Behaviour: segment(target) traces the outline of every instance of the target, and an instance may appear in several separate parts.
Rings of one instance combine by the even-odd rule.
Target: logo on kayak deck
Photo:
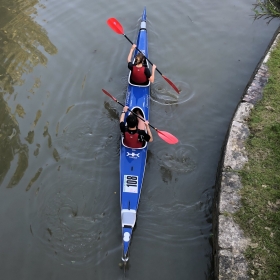
[[[135,158],[133,159],[139,158],[140,154],[141,153],[136,153],[132,152],[132,153],[127,152],[127,153],[126,157],[127,156],[130,158]]]

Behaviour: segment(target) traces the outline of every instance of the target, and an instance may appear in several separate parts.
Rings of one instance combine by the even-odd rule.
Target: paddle
[[[168,132],[164,131],[161,131],[150,124],[148,125],[153,128],[153,129],[157,131],[159,137],[169,144],[174,144],[178,143],[178,139],[173,135]],[[107,91],[103,89],[102,90],[103,92],[112,99],[123,107],[125,106],[122,104],[113,96]],[[145,122],[145,119],[144,119],[129,109],[127,110],[132,113],[143,121]]]
[[[124,33],[123,27],[122,26],[118,21],[117,19],[113,18],[109,18],[107,21],[107,23],[111,29],[113,29],[116,33],[121,34],[133,45],[133,43]],[[172,81],[165,76],[160,72],[158,68],[156,68],[157,72],[165,79],[178,94],[180,93],[179,90]],[[138,48],[139,47],[136,47],[137,51],[143,54],[146,59],[148,60],[151,65],[153,65],[153,63],[146,57],[145,56]]]

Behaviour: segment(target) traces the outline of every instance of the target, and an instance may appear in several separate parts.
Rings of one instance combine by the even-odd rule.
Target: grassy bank
[[[280,279],[280,42],[272,53],[268,62],[269,72],[269,80],[264,90],[264,94],[263,98],[255,107],[252,112],[248,123],[250,130],[250,136],[245,147],[248,152],[249,162],[240,173],[243,187],[241,192],[242,198],[242,208],[236,213],[235,218],[252,242],[251,246],[247,249],[246,256],[249,262],[249,273],[252,279],[267,279],[271,280]]]

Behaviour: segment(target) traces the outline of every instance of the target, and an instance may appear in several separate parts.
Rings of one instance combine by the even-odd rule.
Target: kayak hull
[[[136,217],[140,199],[143,184],[147,155],[147,144],[142,148],[130,148],[124,145],[122,138],[120,146],[120,194],[121,216],[123,244],[123,248],[122,259],[124,262],[128,261],[128,253],[131,241],[133,231],[136,221]],[[145,119],[149,119],[150,93],[150,83],[145,86],[137,86],[130,83],[130,75],[129,75],[127,91],[125,104],[132,110],[135,108],[139,108],[142,112]],[[137,43],[138,49],[148,58],[148,40],[146,26],[146,9],[144,9],[138,34]],[[138,53],[135,50],[134,56]],[[128,112],[125,117],[127,118]]]

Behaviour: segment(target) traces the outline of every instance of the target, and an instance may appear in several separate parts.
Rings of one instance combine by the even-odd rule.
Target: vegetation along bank
[[[214,249],[215,271],[216,279],[280,279],[280,144],[280,44],[278,35],[275,40],[267,55],[258,68],[241,101],[233,118],[225,146],[223,158],[220,165],[216,187],[217,191],[214,208]]]

